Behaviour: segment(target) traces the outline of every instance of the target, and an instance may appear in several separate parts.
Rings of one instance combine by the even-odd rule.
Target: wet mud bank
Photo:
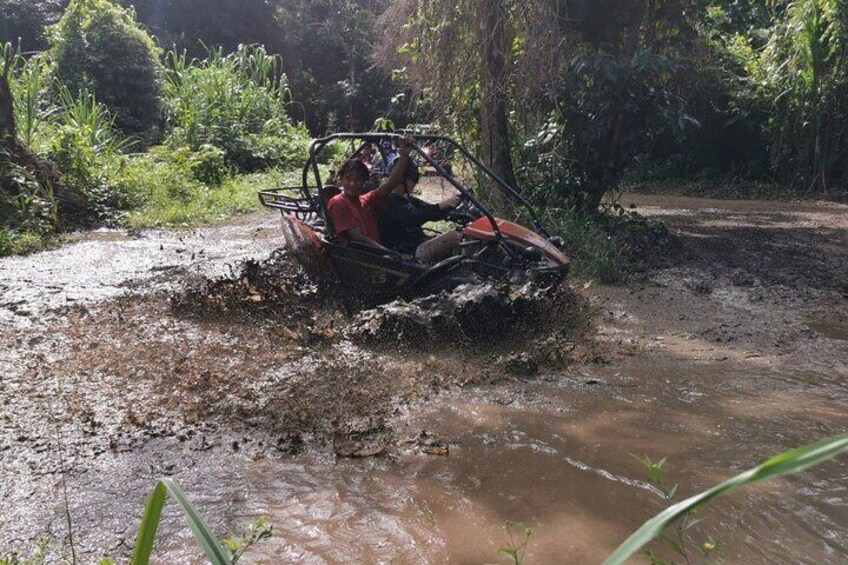
[[[276,537],[253,549],[244,562],[492,563],[507,540],[503,522],[520,520],[535,529],[525,562],[598,562],[656,509],[657,494],[630,452],[668,458],[668,481],[689,495],[784,449],[847,429],[848,208],[839,205],[736,202],[626,195],[621,204],[665,221],[678,242],[670,252],[649,260],[621,286],[603,286],[581,280],[577,290],[480,286],[457,293],[370,308],[357,307],[306,275],[277,248],[277,222],[272,216],[253,216],[230,225],[188,233],[87,234],[69,248],[0,263],[0,370],[0,493],[8,503],[0,519],[0,543],[11,551],[47,537],[57,559],[67,532],[62,485],[67,487],[77,549],[87,562],[105,553],[121,559],[130,553],[145,495],[159,476],[175,476],[221,535],[263,514],[271,517]],[[838,562],[848,557],[848,462],[841,460],[720,502],[696,535],[714,535],[724,542],[729,563]],[[203,563],[177,512],[167,512],[157,551],[163,563]]]

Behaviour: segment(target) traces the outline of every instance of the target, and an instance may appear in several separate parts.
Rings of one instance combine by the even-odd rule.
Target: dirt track
[[[611,295],[635,293],[636,301],[627,306],[655,328],[663,328],[672,339],[688,336],[690,342],[707,342],[725,348],[729,355],[752,355],[768,357],[791,363],[826,363],[845,376],[846,360],[826,355],[820,360],[813,351],[821,347],[829,349],[844,339],[848,324],[848,205],[821,203],[730,201],[624,194],[620,203],[626,207],[635,204],[641,213],[665,221],[679,243],[668,255],[649,262],[648,272],[620,288],[609,289]]]
[[[817,377],[803,390],[776,390],[770,401],[784,413],[792,392],[821,394],[825,412],[790,429],[757,430],[761,454],[846,429],[848,417],[833,406],[844,405],[848,355],[848,207],[838,204],[735,202],[625,195],[620,203],[666,221],[679,243],[621,286],[586,285],[577,295],[563,294],[561,315],[535,334],[523,327],[521,339],[493,343],[367,344],[347,336],[348,315],[338,297],[301,292],[306,285],[297,270],[268,271],[282,281],[271,290],[246,277],[210,287],[209,281],[232,270],[242,258],[266,258],[277,244],[276,221],[269,215],[248,216],[233,224],[181,236],[157,231],[133,237],[111,232],[90,233],[68,247],[30,257],[0,260],[0,322],[3,328],[0,393],[0,493],[7,502],[0,539],[6,547],[26,547],[42,535],[61,540],[65,532],[59,487],[61,476],[71,485],[70,505],[82,529],[76,541],[87,555],[127,553],[144,494],[158,475],[174,475],[202,491],[205,468],[243,467],[266,460],[281,460],[303,451],[356,457],[391,452],[415,406],[439,404],[439,391],[495,382],[504,387],[537,373],[601,375],[613,384],[650,379],[651,374],[617,379],[620,372],[704,365],[730,371],[753,366]],[[708,397],[726,385],[696,383]],[[833,545],[838,553],[848,547],[844,531]],[[347,557],[375,559],[384,555],[352,553]],[[785,435],[781,441],[763,440],[771,434]],[[596,327],[588,324],[590,303]],[[750,449],[738,440],[733,450]],[[668,394],[686,394],[671,386]]]

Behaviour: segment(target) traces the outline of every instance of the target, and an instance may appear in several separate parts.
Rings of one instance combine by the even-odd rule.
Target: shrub
[[[50,187],[45,187],[40,184],[37,179],[24,168],[13,164],[8,170],[4,167],[2,171],[3,182],[12,189],[3,193],[6,200],[3,207],[11,209],[11,213],[4,223],[20,230],[38,233],[50,233],[56,225],[56,204]]]
[[[130,214],[128,221],[132,227],[139,228],[160,225],[171,225],[184,226],[219,220],[233,214],[256,210],[260,205],[256,194],[257,186],[280,186],[285,184],[283,174],[276,170],[246,175],[238,175],[225,178],[219,187],[210,187],[197,180],[187,160],[173,159],[169,149],[162,147],[134,160],[130,167],[139,190],[144,195],[145,203]]]
[[[89,91],[108,107],[115,119],[115,125],[125,133],[148,138],[159,122],[161,114],[161,67],[158,50],[150,36],[139,28],[132,11],[118,7],[105,0],[72,0],[60,22],[48,29],[51,56],[55,76],[73,94],[83,91]]]
[[[619,277],[623,261],[622,253],[615,240],[604,228],[597,215],[592,215],[572,210],[552,210],[547,222],[554,227],[554,232],[563,238],[565,251],[572,257],[575,275],[591,278],[596,278],[603,283],[614,283]]]
[[[307,135],[304,129],[293,125],[287,115],[289,96],[285,75],[279,74],[279,58],[266,54],[264,48],[256,46],[240,46],[237,52],[223,57],[221,50],[210,50],[205,61],[189,61],[185,55],[168,54],[166,80],[166,125],[168,129],[166,143],[173,147],[187,147],[197,152],[205,145],[213,146],[223,151],[227,162],[240,171],[255,171],[274,166],[286,165],[305,157]]]
[[[762,88],[766,97],[774,103],[767,129],[771,138],[769,150],[772,169],[777,176],[800,188],[825,192],[832,188],[845,189],[848,179],[844,156],[848,147],[848,101],[846,97],[848,62],[848,13],[843,2],[836,0],[810,0],[788,4],[781,21],[771,29],[771,36],[757,64],[752,65],[753,77]]]
[[[647,153],[657,137],[667,130],[681,131],[689,124],[698,124],[685,111],[685,102],[670,89],[669,78],[680,68],[673,60],[665,56],[647,52],[640,53],[630,59],[587,48],[574,56],[560,80],[561,90],[570,94],[549,115],[547,120],[517,150],[521,166],[517,172],[522,185],[534,187],[537,199],[556,201],[591,212],[597,209],[605,193],[618,187],[626,170]]]
[[[92,203],[101,219],[114,219],[114,210],[128,210],[136,201],[132,189],[118,178],[126,165],[126,157],[122,153],[129,143],[113,127],[114,121],[105,107],[85,90],[75,100],[67,89],[59,88],[61,104],[48,138],[46,149],[48,155],[61,171],[64,184],[86,195]]]
[[[16,45],[20,39],[20,47],[25,51],[40,50],[46,48],[46,40],[44,36],[44,27],[58,20],[62,12],[62,0],[0,0],[0,41],[7,41]]]
[[[12,237],[8,230],[0,225],[0,257],[8,255],[12,253]]]

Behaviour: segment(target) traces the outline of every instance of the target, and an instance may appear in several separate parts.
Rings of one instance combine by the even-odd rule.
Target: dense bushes
[[[727,181],[733,179],[790,186],[809,194],[848,190],[848,71],[848,13],[842,0],[773,1],[761,0],[722,1],[586,0],[529,1],[497,0],[507,37],[499,50],[505,55],[496,96],[483,94],[478,87],[486,59],[477,49],[480,24],[480,4],[467,0],[405,0],[391,4],[383,25],[398,30],[381,43],[378,60],[388,69],[402,69],[420,94],[435,110],[435,119],[475,141],[484,135],[481,108],[493,106],[497,97],[505,101],[517,173],[538,195],[593,210],[605,191],[615,189],[623,178]]]
[[[63,7],[67,4],[67,0],[0,0],[0,43],[7,42],[16,45],[20,44],[21,49],[25,51],[43,50],[47,47],[47,43],[44,31],[47,26],[56,22],[62,14]]]
[[[773,101],[773,109],[767,125],[770,136],[770,156],[772,169],[779,178],[800,188],[825,192],[834,185],[844,189],[848,178],[848,166],[845,159],[848,148],[848,36],[848,10],[842,0],[807,0],[789,3],[782,18],[772,29],[768,44],[751,70],[769,99]]]
[[[533,197],[540,201],[557,201],[579,209],[595,210],[608,189],[616,187],[627,169],[639,158],[647,154],[658,137],[665,132],[680,132],[688,126],[697,126],[697,122],[686,114],[685,102],[669,88],[667,77],[676,70],[676,63],[663,56],[647,52],[631,57],[618,57],[608,53],[588,49],[574,57],[564,71],[560,80],[561,90],[569,92],[570,96],[557,99],[546,121],[532,129],[528,138],[518,145],[516,153],[519,161],[518,175],[523,186],[532,187]]]
[[[55,183],[46,181],[24,160],[0,159],[0,254],[38,249],[62,224],[54,186],[83,196],[99,221],[128,222],[136,227],[156,223],[206,221],[256,206],[256,183],[278,178],[271,172],[269,177],[235,177],[236,173],[252,172],[289,164],[306,156],[307,134],[287,117],[290,98],[277,58],[267,55],[261,47],[241,47],[229,57],[213,49],[207,61],[189,60],[169,53],[166,89],[162,89],[160,65],[150,39],[136,28],[131,14],[102,0],[74,0],[64,18],[53,30],[51,52],[34,56],[12,55],[8,43],[2,51],[8,54],[4,68],[15,103],[16,141],[3,143],[3,151],[31,152],[50,161],[56,173]],[[119,83],[123,74],[109,66],[125,64],[126,69],[147,68],[134,78],[147,80],[147,85]],[[156,130],[163,146],[144,147]],[[129,37],[121,49],[106,52],[92,47],[109,48]],[[145,137],[127,135],[127,130]]]

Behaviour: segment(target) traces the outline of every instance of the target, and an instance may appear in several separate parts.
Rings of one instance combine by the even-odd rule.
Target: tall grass
[[[86,195],[95,207],[101,219],[113,219],[116,211],[128,209],[140,203],[134,186],[125,182],[122,174],[126,164],[125,152],[134,144],[115,129],[113,117],[105,106],[97,101],[93,94],[83,90],[75,95],[61,84],[57,88],[59,99],[58,108],[53,116],[46,153],[57,165],[62,172],[62,179],[65,184]]]
[[[196,151],[206,143],[223,150],[229,163],[242,171],[254,171],[272,166],[288,164],[305,155],[306,132],[292,124],[287,114],[291,98],[285,75],[281,74],[279,57],[268,55],[262,46],[240,46],[237,52],[224,56],[221,49],[210,49],[205,61],[189,60],[186,55],[169,52],[166,57],[166,124],[168,132],[166,143],[172,146],[187,146]]]
[[[290,185],[295,182],[295,173],[285,173],[277,169],[256,173],[228,177],[218,186],[211,188],[194,178],[190,170],[165,159],[160,155],[152,154],[132,160],[128,168],[127,175],[137,175],[136,183],[144,188],[145,204],[129,213],[126,223],[133,228],[141,228],[166,225],[182,227],[218,221],[234,214],[255,211],[261,208],[256,195],[257,187],[266,187]]]
[[[183,55],[168,53],[164,147],[152,147],[140,155],[130,153],[137,143],[116,130],[116,115],[87,90],[74,91],[57,81],[46,54],[24,57],[9,44],[2,44],[4,73],[10,80],[19,139],[37,154],[54,162],[61,173],[61,184],[87,196],[101,220],[127,222],[136,227],[166,224],[187,225],[217,220],[231,214],[256,209],[256,183],[275,183],[280,174],[273,168],[303,162],[309,139],[304,127],[294,125],[287,115],[291,96],[277,56],[268,55],[262,47],[244,46],[227,56],[219,49],[210,50],[206,60],[189,60]],[[0,192],[0,253],[7,254],[40,247],[36,243],[56,228],[56,206],[51,186],[42,186],[30,170],[2,170],[5,183],[17,187],[9,193]],[[241,177],[234,173],[265,171],[269,173]],[[53,207],[45,213],[44,203]]]
[[[545,224],[552,227],[552,232],[561,237],[564,243],[563,248],[572,260],[573,273],[579,277],[593,278],[602,283],[612,283],[617,281],[626,260],[622,249],[618,242],[605,227],[600,216],[571,209],[554,209],[546,211]]]
[[[90,148],[93,153],[109,157],[118,154],[131,145],[130,141],[116,131],[114,118],[110,113],[107,107],[97,101],[94,95],[85,90],[81,91],[75,96],[67,88],[60,84],[57,88],[59,95],[59,108],[57,114],[57,122],[60,127],[74,130],[76,138],[83,144]]]
[[[778,175],[801,187],[826,192],[834,184],[848,183],[848,168],[843,157],[848,145],[848,39],[848,15],[842,0],[798,0],[787,5],[782,20],[774,28],[770,39],[759,60],[751,65],[756,83],[763,85],[763,95],[773,102],[773,113],[769,121],[769,128],[772,139],[770,154],[772,167]]]
[[[42,54],[26,57],[17,52],[13,57],[10,87],[14,101],[15,118],[19,140],[29,147],[37,150],[36,143],[43,125],[49,121],[56,108],[45,94],[50,84],[50,75],[49,62],[46,55]],[[6,49],[10,48],[8,43]]]

